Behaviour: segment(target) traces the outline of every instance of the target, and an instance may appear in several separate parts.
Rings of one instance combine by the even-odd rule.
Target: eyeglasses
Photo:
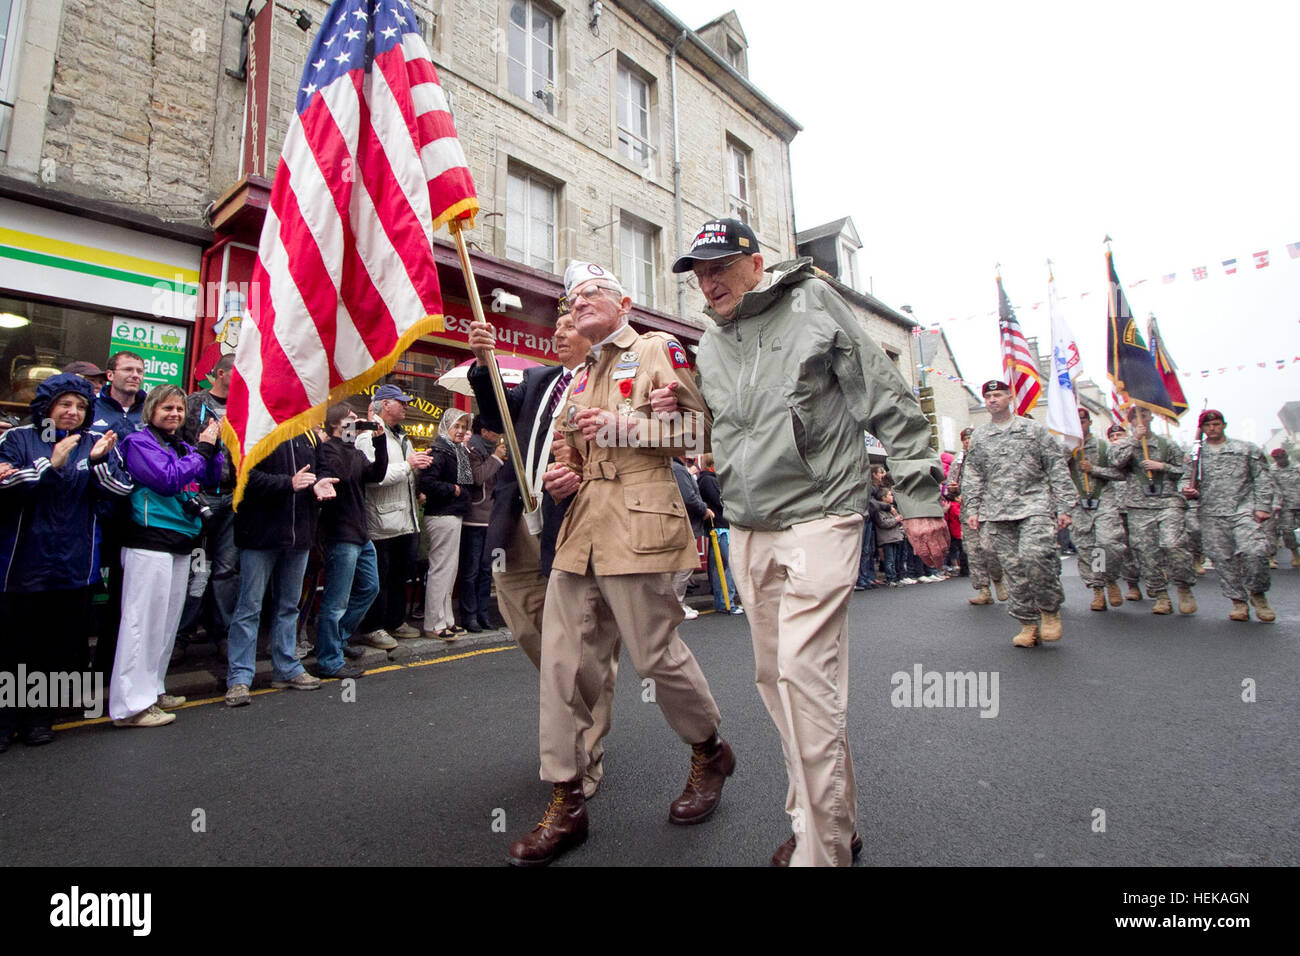
[[[607,292],[619,295],[621,290],[608,286],[592,286],[574,293],[570,297],[570,301],[574,298],[578,298],[586,300],[590,302],[595,300],[601,292]]]
[[[691,275],[687,277],[687,285],[694,290],[699,291],[701,282],[717,278],[743,259],[747,258],[747,254],[742,253],[734,257],[714,264],[695,264]]]

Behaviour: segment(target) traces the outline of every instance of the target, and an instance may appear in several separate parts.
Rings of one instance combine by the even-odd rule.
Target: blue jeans
[[[732,608],[739,606],[740,600],[734,581],[729,560],[729,536],[728,529],[716,529],[719,547],[724,565],[726,585]],[[712,552],[712,546],[706,535],[706,546],[709,552],[706,556],[709,579],[713,597],[715,611],[726,613],[726,607],[718,576],[716,560]]]
[[[276,601],[272,620],[271,655],[274,680],[291,680],[305,671],[294,655],[299,601],[309,556],[309,550],[275,550],[241,549],[240,554],[240,589],[238,601],[228,634],[228,688],[240,683],[251,686],[254,675],[259,622],[264,598],[269,585],[274,581]]]
[[[368,541],[363,545],[340,541],[324,546],[324,592],[318,619],[316,654],[321,675],[329,675],[338,671],[344,664],[343,648],[369,609],[379,590],[379,582],[376,553],[373,543]]]
[[[460,559],[459,571],[460,595],[459,600],[462,623],[478,620],[486,625],[490,609],[492,577],[491,568],[491,556],[483,554],[488,527],[462,524],[460,543]]]
[[[876,530],[873,521],[868,517],[864,522],[864,527],[858,576],[856,586],[865,587],[869,585],[874,581],[875,576]]]
[[[903,555],[903,542],[894,542],[883,544],[883,561],[885,577],[891,583],[897,582],[900,577],[900,560]]]

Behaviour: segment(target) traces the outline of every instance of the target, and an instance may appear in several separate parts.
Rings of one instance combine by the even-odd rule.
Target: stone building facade
[[[264,210],[309,47],[330,6],[323,0],[299,0],[283,5],[312,18],[309,31],[269,0],[248,4],[265,47],[249,43],[248,79],[240,79],[245,25],[231,0],[15,0],[0,77],[0,171],[0,310],[28,322],[25,349],[45,368],[81,357],[104,364],[121,318],[131,338],[182,340],[185,385],[193,376],[228,296],[250,277]],[[566,261],[586,258],[611,265],[635,296],[635,323],[698,340],[703,300],[668,269],[702,222],[727,213],[747,217],[771,262],[795,252],[789,145],[800,126],[747,80],[744,35],[733,13],[694,31],[653,0],[610,0],[597,18],[588,0],[387,0],[408,5],[438,69],[478,191],[482,211],[469,237],[482,296],[498,288],[518,296],[523,306],[498,317],[517,343],[542,339],[550,327]],[[462,322],[450,321],[448,332],[417,344],[400,370],[437,412],[453,398],[427,383],[467,356]],[[453,249],[438,241],[439,276],[449,317],[464,320],[470,311]],[[519,354],[546,361],[545,351],[519,346]],[[94,335],[72,335],[69,328],[90,323]],[[245,95],[255,79],[266,103]],[[265,155],[252,146],[264,136]]]

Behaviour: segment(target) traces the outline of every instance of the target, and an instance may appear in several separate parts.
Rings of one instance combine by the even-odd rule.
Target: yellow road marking
[[[431,665],[456,661],[482,655],[517,649],[517,645],[512,643],[504,646],[486,648],[432,659],[390,664],[365,670],[364,675],[372,675]],[[110,723],[112,718],[106,716],[97,718],[66,722],[54,725],[53,730],[65,730],[88,726]],[[224,695],[192,701],[188,701],[173,710],[179,710],[221,702],[225,700]],[[251,697],[282,692],[290,689],[263,688],[249,692]],[[324,678],[325,682],[336,681],[340,678]]]

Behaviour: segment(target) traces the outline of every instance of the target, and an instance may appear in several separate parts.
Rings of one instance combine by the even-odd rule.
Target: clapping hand
[[[310,472],[310,466],[305,466],[294,474],[291,481],[293,490],[296,492],[311,487],[316,484],[317,480],[316,476]]]
[[[314,490],[317,500],[322,501],[331,500],[337,497],[334,486],[340,479],[336,477],[320,478],[314,485]]]
[[[67,461],[69,457],[79,444],[81,437],[80,433],[73,433],[56,443],[50,456],[50,464],[56,469],[61,468]]]
[[[107,432],[96,442],[91,451],[90,458],[91,462],[97,463],[103,460],[115,446],[117,442],[117,438],[116,433],[111,430]]]
[[[217,418],[213,418],[201,432],[198,437],[199,442],[205,442],[216,445],[219,441],[221,432],[221,420]]]

